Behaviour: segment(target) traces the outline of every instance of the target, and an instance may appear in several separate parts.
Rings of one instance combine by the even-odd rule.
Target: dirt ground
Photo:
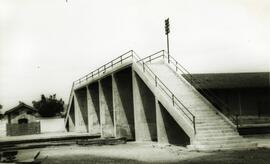
[[[233,163],[237,164],[242,163],[244,164],[249,163],[263,164],[270,163],[270,148],[260,148],[249,150],[228,151],[210,152],[202,152],[190,151],[185,148],[181,147],[166,145],[160,145],[152,143],[145,144],[135,143],[129,143],[121,145],[91,146],[69,146],[51,147],[40,149],[36,149],[20,150],[18,154],[17,159],[26,161],[33,158],[36,153],[40,151],[39,159],[44,159],[43,162],[45,164],[57,164],[61,163],[68,164],[72,164],[74,163],[79,164],[98,163],[96,164],[105,163],[110,163],[114,164],[119,163],[127,164],[132,163],[171,163],[211,163],[215,163],[224,164]]]

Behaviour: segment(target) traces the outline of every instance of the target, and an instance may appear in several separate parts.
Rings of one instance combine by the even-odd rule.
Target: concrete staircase
[[[242,148],[249,148],[254,147],[257,145],[249,142],[239,135],[235,128],[226,120],[222,117],[219,114],[213,105],[206,99],[189,83],[180,75],[175,71],[171,69],[169,65],[163,60],[158,62],[150,63],[149,66],[151,69],[176,96],[195,116],[196,120],[196,133],[194,138],[188,148],[203,150],[217,150],[221,149]]]
[[[171,65],[167,63],[167,57],[162,50],[160,52],[142,59],[135,56],[133,51],[129,51],[85,76],[73,82],[72,88],[69,101],[69,105],[66,120],[69,128],[77,132],[87,132],[93,134],[100,133],[102,137],[126,137],[140,142],[149,141],[157,141],[161,143],[173,143],[172,140],[184,141],[188,140],[189,148],[197,150],[210,150],[252,148],[256,146],[256,144],[251,143],[241,137],[229,119],[222,114],[186,80]],[[163,52],[163,56],[158,54]],[[179,134],[174,133],[179,131]]]

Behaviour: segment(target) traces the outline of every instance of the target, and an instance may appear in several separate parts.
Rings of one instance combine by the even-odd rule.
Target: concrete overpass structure
[[[67,130],[73,132],[77,132],[88,133],[92,135],[100,135],[104,138],[117,137],[125,137],[130,140],[134,140],[138,142],[156,141],[160,143],[167,143],[188,146],[191,148],[203,150],[216,149],[242,148],[255,146],[253,143],[249,143],[238,134],[237,129],[237,118],[233,117],[229,118],[225,116],[201,94],[195,89],[196,81],[192,81],[192,77],[185,68],[180,65],[173,57],[169,58],[165,51],[160,51],[141,60],[135,52],[131,50],[74,82],[71,91],[66,119],[65,121]],[[186,80],[189,77],[191,81]]]

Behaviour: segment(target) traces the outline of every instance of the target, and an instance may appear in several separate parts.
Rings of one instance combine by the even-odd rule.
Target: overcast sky
[[[170,41],[170,53],[191,72],[196,73],[241,72],[270,72],[270,0],[264,0],[106,0],[68,0],[67,4],[65,0],[0,0],[0,102],[5,110],[18,104],[18,101],[23,101],[31,105],[32,100],[38,100],[43,92],[46,95],[56,93],[58,98],[62,98],[67,102],[72,83],[76,79],[84,75],[125,52],[132,49],[142,57],[166,48],[166,38],[164,32],[164,20],[169,17],[171,26]]]

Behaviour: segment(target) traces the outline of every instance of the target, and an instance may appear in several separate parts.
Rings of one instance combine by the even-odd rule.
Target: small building
[[[22,102],[19,102],[19,105],[5,112],[5,114],[4,114],[8,121],[6,127],[7,132],[7,136],[30,135],[28,134],[38,134],[41,132],[40,127],[40,123],[37,118],[38,117],[38,113],[37,110],[30,106]]]

